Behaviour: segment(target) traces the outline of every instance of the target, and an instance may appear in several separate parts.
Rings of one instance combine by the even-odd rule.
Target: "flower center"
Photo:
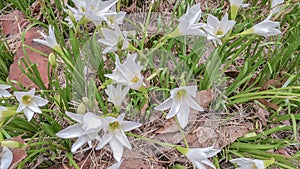
[[[220,28],[218,28],[215,33],[215,35],[220,36],[218,35],[223,35],[224,33],[222,29]]]
[[[113,122],[109,124],[110,128],[114,130],[115,131],[120,128],[120,125],[118,121],[114,121],[116,122]]]
[[[26,95],[22,96],[22,102],[27,105],[31,103],[32,101],[32,97],[29,95]]]
[[[133,83],[137,83],[139,80],[140,79],[136,76],[130,81]]]
[[[178,91],[176,97],[176,99],[180,101],[185,94],[186,94],[186,90],[182,89]]]

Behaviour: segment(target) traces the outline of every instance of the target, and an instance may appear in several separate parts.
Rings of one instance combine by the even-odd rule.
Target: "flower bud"
[[[4,140],[6,141],[2,141],[1,144],[3,147],[14,148],[24,148],[27,146],[24,144],[16,141],[10,140]]]
[[[86,112],[86,108],[84,104],[82,103],[81,102],[77,109],[77,113],[80,114],[85,114]]]
[[[56,67],[56,55],[55,57],[54,53],[50,53],[49,57],[49,61],[50,65],[54,67],[55,65]]]
[[[82,100],[85,105],[88,105],[89,103],[89,99],[87,97],[83,97]]]

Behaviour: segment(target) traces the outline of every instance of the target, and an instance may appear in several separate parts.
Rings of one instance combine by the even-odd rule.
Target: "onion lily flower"
[[[123,161],[123,158],[122,160],[118,162],[107,168],[108,169],[119,169]]]
[[[228,15],[227,12],[220,22],[217,17],[214,16],[209,14],[207,20],[207,25],[206,25],[203,27],[207,34],[207,38],[208,40],[212,40],[215,45],[218,43],[220,45],[222,45],[222,41],[221,40],[228,32],[228,31],[232,29],[235,24],[235,21],[231,20],[228,20]]]
[[[118,56],[116,56],[115,69],[114,69],[112,74],[106,74],[105,76],[113,80],[114,82],[123,84],[131,88],[131,89],[138,90],[143,86],[143,78],[141,72],[141,71],[143,67],[135,63],[135,60],[137,56],[137,54],[128,54],[128,55],[125,62],[122,65],[120,62]]]
[[[89,112],[85,114],[77,114],[69,112],[66,112],[67,116],[79,123],[77,123],[64,129],[60,131],[56,134],[58,137],[67,139],[70,138],[74,138],[78,137],[77,141],[72,145],[71,152],[76,152],[81,146],[87,142],[90,148],[92,147],[92,141],[96,139],[96,140],[100,140],[100,135],[99,137],[98,133],[101,129],[103,124],[102,119],[98,116],[90,112]]]
[[[86,1],[86,8],[85,17],[90,20],[96,25],[98,25],[102,24],[102,22],[107,20],[107,15],[114,15],[117,13],[111,10],[111,8],[119,1],[117,0],[110,0],[106,1],[98,0],[88,0],[90,1]]]
[[[207,165],[215,169],[215,167],[213,163],[209,160],[207,159],[214,156],[222,150],[218,149],[214,149],[213,147],[199,148],[185,148],[178,146],[174,147],[181,153],[187,157],[193,164],[198,169],[206,169],[205,165]]]
[[[8,85],[6,85],[0,84],[0,97],[9,97],[12,95],[6,90],[12,87]]]
[[[204,109],[195,102],[192,97],[196,97],[197,87],[195,86],[181,86],[183,87],[176,88],[171,90],[171,96],[166,100],[156,107],[153,109],[158,110],[165,110],[171,108],[169,112],[166,117],[166,119],[172,118],[173,116],[177,115],[177,118],[181,127],[184,128],[188,123],[188,119],[190,111],[190,108],[192,108],[199,111],[204,111]]]
[[[62,50],[59,44],[57,43],[54,31],[54,27],[50,25],[49,28],[48,33],[49,31],[49,36],[46,35],[42,32],[40,33],[43,37],[45,40],[37,39],[33,39],[33,41],[40,43],[49,47],[56,51],[60,54],[62,53]]]
[[[101,149],[102,148],[107,144],[109,143],[111,148],[113,152],[113,157],[114,157],[116,161],[120,162],[122,157],[123,151],[123,146],[127,147],[127,148],[131,149],[131,145],[126,135],[125,136],[125,132],[135,129],[141,126],[142,124],[135,122],[127,121],[123,121],[125,114],[123,113],[124,114],[120,114],[117,118],[111,117],[107,117],[103,118],[104,125],[102,130],[106,133],[102,136],[100,143],[96,149],[97,150]]]
[[[117,3],[117,0],[110,0],[106,1],[98,0],[91,0],[87,1],[77,0],[72,0],[75,5],[77,9],[71,7],[67,5],[68,8],[72,14],[69,14],[70,16],[64,19],[68,21],[70,26],[74,26],[74,24],[71,18],[72,16],[76,22],[80,21],[83,18],[88,19],[86,20],[91,21],[96,25],[100,25],[103,21],[107,21],[107,16],[116,14],[116,12],[110,9]],[[66,10],[65,10],[65,11],[69,12]]]
[[[8,148],[4,146],[5,147],[0,147],[0,169],[8,169],[10,166],[13,159],[13,155],[12,151]]]
[[[200,4],[199,3],[194,5],[191,8],[188,6],[186,13],[180,17],[179,22],[179,24],[175,30],[169,35],[167,36],[172,37],[177,37],[183,35],[189,35],[206,36],[205,32],[202,29],[201,31],[201,27],[205,24],[201,23],[198,23],[201,17],[202,12],[200,8]]]
[[[239,167],[235,169],[264,169],[273,163],[274,163],[275,160],[274,159],[264,160],[253,159],[245,158],[238,158],[236,159],[229,160],[231,161],[229,162],[236,163]]]
[[[108,85],[106,90],[105,88],[105,93],[107,94],[109,98],[108,101],[112,102],[116,107],[120,108],[122,103],[126,96],[129,90],[129,88],[127,85],[126,87],[122,89],[122,84],[118,83],[116,86],[116,87],[113,85]]]
[[[127,49],[129,45],[129,43],[127,39],[128,32],[126,31],[121,32],[121,31],[118,25],[115,24],[114,28],[116,29],[114,31],[110,29],[105,28],[101,28],[102,33],[104,37],[104,39],[99,39],[99,42],[107,46],[103,51],[102,53],[104,54],[121,50]]]
[[[17,111],[18,112],[19,112],[23,111],[28,121],[30,121],[32,118],[35,112],[41,114],[42,112],[40,108],[38,107],[43,106],[45,106],[48,102],[49,101],[45,99],[34,95],[35,94],[35,90],[34,88],[27,92],[14,92],[14,94],[19,103],[20,103],[18,108]]]
[[[281,34],[281,31],[276,27],[280,27],[280,23],[279,22],[275,22],[268,19],[265,20],[257,24],[251,28],[246,30],[238,35],[244,35],[255,34],[267,37],[269,36]]]

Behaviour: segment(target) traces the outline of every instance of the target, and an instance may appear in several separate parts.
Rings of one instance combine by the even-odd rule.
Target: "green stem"
[[[175,145],[168,143],[160,142],[160,141],[148,138],[138,135],[131,133],[125,133],[129,136],[133,136],[131,137],[139,138],[143,140],[158,144],[164,146],[173,148],[177,145]]]
[[[177,117],[175,115],[174,119],[175,117],[175,121],[179,129],[184,141],[186,148],[190,148],[189,147],[185,134],[180,125]]]

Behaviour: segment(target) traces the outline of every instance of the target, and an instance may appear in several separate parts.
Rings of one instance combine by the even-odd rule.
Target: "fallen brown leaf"
[[[201,106],[205,108],[209,107],[210,103],[215,99],[215,96],[212,89],[208,89],[206,90],[198,91],[196,96],[195,101]]]

